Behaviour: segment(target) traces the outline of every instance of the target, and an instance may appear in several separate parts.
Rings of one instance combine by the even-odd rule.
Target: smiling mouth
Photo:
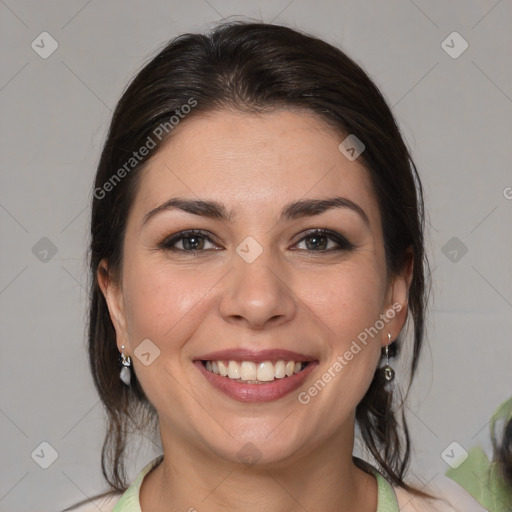
[[[309,361],[280,360],[274,361],[269,360],[260,362],[227,360],[205,360],[201,362],[207,371],[235,382],[242,384],[263,384],[278,380],[286,379],[303,371],[309,365]]]

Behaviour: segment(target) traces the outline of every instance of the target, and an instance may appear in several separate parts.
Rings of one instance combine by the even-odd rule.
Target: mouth
[[[297,361],[291,360],[287,361],[283,360],[258,362],[250,361],[220,360],[208,360],[202,362],[207,371],[211,372],[239,383],[256,384],[260,384],[290,377],[299,373],[305,369],[309,363],[308,361]]]
[[[205,355],[193,362],[203,375],[212,386],[230,397],[242,402],[267,402],[277,400],[292,392],[300,386],[318,363],[315,359],[304,355],[288,351],[266,351],[254,352],[242,350],[231,350]]]

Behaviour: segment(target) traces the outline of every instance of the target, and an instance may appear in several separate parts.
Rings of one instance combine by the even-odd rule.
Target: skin
[[[380,212],[367,169],[357,160],[350,162],[337,148],[343,139],[314,114],[293,109],[258,115],[223,111],[190,118],[174,129],[172,138],[153,157],[143,174],[127,223],[120,282],[108,278],[108,262],[103,261],[97,273],[116,330],[118,349],[131,356],[137,376],[158,414],[165,460],[143,482],[140,496],[142,511],[189,510],[295,511],[301,509],[331,511],[376,511],[377,487],[375,478],[358,469],[352,462],[355,408],[368,388],[381,356],[381,347],[397,337],[406,319],[412,260],[400,275],[390,276],[386,268]],[[236,401],[214,389],[192,363],[195,358],[211,351],[238,347],[256,350],[278,348],[291,350],[314,357],[319,363],[301,388],[274,402],[249,404]],[[350,346],[353,340],[398,302],[403,308],[306,406],[298,402],[297,394],[311,386]],[[346,197],[363,208],[369,223],[350,208],[334,208],[317,215],[281,222],[278,217],[285,204],[302,199],[320,199],[335,196]],[[143,225],[144,215],[172,197],[215,200],[233,212],[231,220],[212,219],[175,209],[160,212]],[[205,230],[213,242],[203,240],[202,253],[184,253],[183,239],[175,245],[182,252],[159,248],[161,241],[185,229]],[[327,238],[319,241],[330,245],[318,249],[305,232],[317,228],[331,229],[347,238],[355,247],[350,250],[328,251],[338,243]],[[144,339],[149,339],[160,349],[160,356],[147,367],[132,353]],[[236,247],[250,235],[264,251],[250,264],[237,254]],[[249,441],[256,446],[261,459],[249,468],[236,455]]]

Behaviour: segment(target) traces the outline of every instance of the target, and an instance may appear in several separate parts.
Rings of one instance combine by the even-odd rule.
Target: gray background
[[[510,1],[328,1],[282,0],[264,1],[196,0],[190,1],[82,0],[46,1],[0,0],[2,64],[0,84],[1,124],[1,159],[0,222],[2,245],[0,274],[1,347],[0,368],[0,511],[56,510],[104,489],[98,460],[103,436],[103,414],[89,374],[85,348],[86,274],[85,253],[92,182],[111,112],[128,80],[164,41],[183,32],[208,30],[222,17],[243,15],[289,25],[313,33],[344,49],[370,73],[391,104],[412,151],[424,183],[430,220],[428,238],[434,283],[427,346],[408,409],[415,450],[412,470],[426,481],[442,475],[448,467],[440,454],[454,440],[466,449],[480,442],[488,447],[488,421],[495,408],[512,392],[511,354],[512,272],[512,188],[511,159],[512,108],[511,39],[512,6]],[[56,51],[44,60],[30,45],[45,30],[59,43]],[[43,442],[49,443],[59,456],[46,471],[30,455]],[[441,43],[456,30],[470,46],[456,59],[447,53]],[[143,445],[133,463],[134,472],[154,455]],[[38,450],[40,463],[50,462],[51,449]],[[460,40],[446,42],[454,53],[462,48]]]

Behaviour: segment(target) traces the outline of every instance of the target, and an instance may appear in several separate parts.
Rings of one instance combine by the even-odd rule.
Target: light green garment
[[[512,512],[512,489],[506,485],[499,471],[497,464],[488,459],[482,448],[478,446],[471,449],[466,460],[458,468],[447,470],[446,475],[462,487],[490,512]],[[496,422],[504,419],[506,423],[512,419],[512,397],[499,406],[492,418],[490,423],[491,437],[494,443]]]
[[[142,469],[131,486],[125,492],[117,503],[112,512],[141,512],[139,497],[140,490],[144,477],[162,461],[161,455]],[[391,485],[376,469],[372,468],[373,473],[377,479],[378,489],[378,503],[377,512],[399,512],[399,507],[395,493]]]

